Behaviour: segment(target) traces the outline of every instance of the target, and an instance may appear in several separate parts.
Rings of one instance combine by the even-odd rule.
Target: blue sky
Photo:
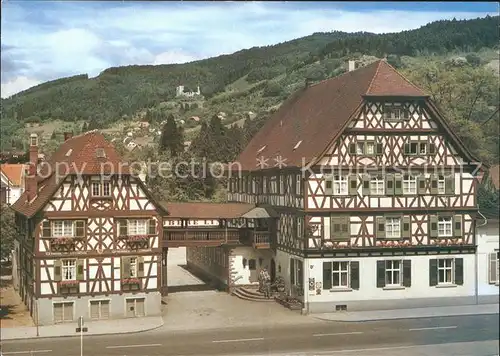
[[[234,52],[244,48],[274,44],[318,32],[337,30],[350,32],[365,31],[378,33],[393,32],[416,28],[438,19],[466,19],[498,14],[497,3],[466,2],[448,3],[398,2],[267,2],[180,2],[176,3],[158,2],[23,1],[3,0],[1,16],[1,96],[6,97],[45,81],[72,75],[86,73],[94,77],[107,67],[135,64],[157,64],[180,63]]]

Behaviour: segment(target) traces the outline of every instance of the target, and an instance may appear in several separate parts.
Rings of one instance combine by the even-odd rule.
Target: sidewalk
[[[88,328],[88,331],[84,333],[84,336],[89,335],[104,335],[115,334],[134,333],[151,330],[161,327],[164,323],[161,315],[156,317],[135,318],[125,319],[108,320],[89,322],[85,322],[84,326]],[[80,336],[76,331],[77,323],[74,323],[66,323],[39,327],[39,338]],[[2,341],[8,340],[33,338],[37,337],[37,327],[13,327],[11,328],[1,328],[0,331]]]
[[[481,305],[471,305],[453,306],[439,307],[419,308],[407,309],[385,310],[329,313],[311,314],[310,316],[320,320],[328,321],[351,322],[376,321],[386,320],[407,319],[454,316],[467,315],[476,315],[499,314],[499,304],[483,304]]]

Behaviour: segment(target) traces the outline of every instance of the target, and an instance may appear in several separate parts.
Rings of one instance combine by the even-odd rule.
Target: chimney
[[[355,70],[356,68],[356,61],[352,60],[349,60],[348,63],[348,70],[349,72]]]
[[[72,132],[64,132],[64,141],[68,141],[67,140],[72,138],[73,134]]]
[[[29,147],[29,164],[28,173],[25,178],[25,188],[27,192],[27,199],[29,203],[31,201],[36,197],[37,193],[37,180],[36,173],[37,175],[38,155],[38,135],[34,133],[30,134]]]

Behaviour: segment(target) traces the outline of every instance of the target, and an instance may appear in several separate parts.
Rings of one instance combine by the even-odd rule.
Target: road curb
[[[452,314],[448,315],[420,316],[414,316],[388,317],[379,318],[365,319],[357,319],[353,320],[339,319],[332,319],[312,316],[316,319],[324,321],[339,322],[353,323],[362,322],[381,321],[400,320],[416,319],[435,318],[453,317],[460,316],[488,315],[494,315],[500,313],[497,311],[492,311],[490,312],[479,312],[468,314]]]
[[[84,333],[84,336],[106,336],[115,335],[132,334],[136,334],[154,330],[158,329],[164,326],[165,322],[162,320],[161,324],[143,329],[135,331],[123,331],[117,332],[95,333]],[[25,336],[17,338],[2,338],[1,342],[8,341],[21,340],[34,339],[38,340],[42,339],[63,338],[79,337],[78,332],[73,335],[64,335],[42,336]]]

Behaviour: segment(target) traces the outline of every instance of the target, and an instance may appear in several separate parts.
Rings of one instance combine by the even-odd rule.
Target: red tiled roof
[[[498,165],[494,165],[496,166],[492,166],[489,170],[489,175],[492,183],[496,189],[500,189],[500,166]]]
[[[24,171],[27,167],[26,165],[22,164],[1,164],[0,166],[0,170],[7,178],[12,184],[14,186],[21,186],[23,182],[22,182],[24,175]]]
[[[185,202],[180,203],[172,202],[166,202],[162,204],[168,212],[168,218],[217,219],[225,219],[238,218],[257,206],[253,204],[239,203],[222,203],[200,202]]]
[[[284,157],[286,166],[301,167],[305,163],[311,162],[321,154],[335,137],[339,135],[363,102],[363,96],[401,96],[426,97],[427,95],[412,84],[384,60],[380,60],[364,67],[304,88],[293,95],[280,108],[265,124],[249,143],[238,159],[243,170],[257,170],[257,159],[262,156],[268,159],[268,168],[275,166],[274,157],[279,156]]]
[[[106,140],[102,134],[96,131],[91,131],[84,134],[73,137],[63,142],[56,152],[51,156],[50,160],[42,163],[38,177],[38,190],[36,198],[30,203],[27,202],[27,190],[21,196],[11,207],[16,211],[26,216],[30,217],[40,210],[49,200],[57,190],[64,180],[63,178],[71,174],[95,175],[108,174],[130,174],[129,167],[121,158],[113,145]],[[139,179],[138,183],[143,186],[144,191],[148,194],[148,190]],[[156,204],[158,206],[163,210],[162,205]],[[96,151],[103,150],[98,154]],[[154,200],[151,196],[150,199]]]

